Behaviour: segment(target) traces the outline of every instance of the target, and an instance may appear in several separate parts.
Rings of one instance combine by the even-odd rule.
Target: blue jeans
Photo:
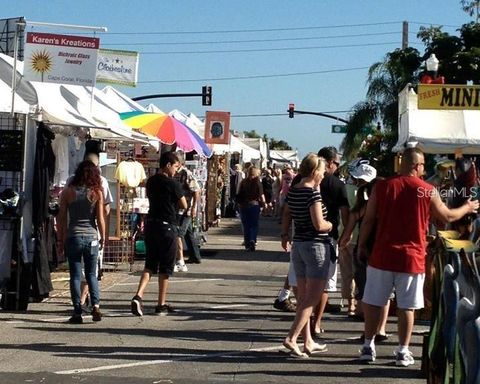
[[[257,241],[258,230],[258,226],[260,213],[260,205],[246,205],[241,207],[240,214],[243,227],[244,235],[245,246],[247,247],[252,241],[255,242]]]
[[[192,222],[192,217],[189,216],[177,215],[177,219],[179,224],[179,236],[184,240],[188,249],[189,261],[201,261],[200,249],[196,238],[194,232]]]
[[[90,296],[92,305],[98,305],[100,300],[99,295],[99,289],[97,277],[97,261],[99,248],[97,235],[79,236],[69,237],[66,242],[65,249],[69,264],[70,278],[70,286],[71,298],[74,308],[75,314],[82,314],[82,309],[80,303],[82,272],[82,256],[84,261],[85,275],[89,289]],[[92,242],[97,244],[92,246]]]

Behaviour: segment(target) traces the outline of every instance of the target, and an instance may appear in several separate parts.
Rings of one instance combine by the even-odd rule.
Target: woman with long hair
[[[92,321],[100,321],[102,317],[99,307],[100,297],[97,276],[97,265],[98,251],[103,248],[105,236],[104,207],[104,201],[99,168],[88,159],[79,164],[71,181],[63,190],[61,194],[58,221],[58,233],[59,249],[65,251],[69,263],[70,279],[70,289],[74,312],[68,322],[78,324],[83,323],[82,308],[80,303],[82,272],[82,257],[84,262],[86,278],[93,306],[92,313]]]
[[[300,182],[291,187],[287,195],[282,220],[282,229],[281,238],[282,246],[287,252],[291,244],[291,257],[294,267],[297,280],[297,309],[295,318],[287,337],[283,340],[283,345],[289,350],[292,356],[305,358],[312,354],[326,351],[326,345],[314,343],[310,330],[310,317],[314,307],[319,302],[327,281],[332,249],[329,233],[332,229],[332,223],[326,220],[326,209],[323,205],[319,187],[324,176],[326,163],[324,159],[319,157],[315,154],[311,153],[302,160],[299,170],[301,178]],[[298,347],[297,339],[301,334],[304,341],[303,353]],[[293,243],[290,239],[290,227],[292,219],[294,224]]]
[[[244,244],[247,251],[255,251],[258,232],[258,226],[261,208],[265,203],[262,184],[259,177],[260,173],[259,169],[254,166],[248,167],[248,169],[246,178],[241,182],[237,201],[240,207],[240,213],[244,235]]]

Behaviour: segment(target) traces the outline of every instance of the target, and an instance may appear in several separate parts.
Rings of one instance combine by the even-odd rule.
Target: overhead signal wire
[[[370,67],[354,67],[352,68],[335,69],[319,71],[301,72],[290,73],[276,74],[254,75],[245,76],[225,77],[213,78],[191,79],[162,80],[139,81],[138,83],[144,84],[151,83],[170,83],[211,81],[243,80],[251,79],[279,77],[300,76],[319,74],[339,72],[343,72],[368,69]]]
[[[146,55],[188,54],[201,54],[224,53],[235,53],[258,52],[287,51],[307,50],[318,49],[344,48],[361,47],[374,46],[399,44],[399,42],[382,42],[378,43],[352,44],[339,45],[321,46],[297,47],[271,48],[260,48],[244,49],[222,50],[193,51],[170,51],[144,52],[140,51],[141,54]]]
[[[101,45],[110,46],[116,46],[120,45],[125,46],[125,45],[132,46],[171,45],[191,45],[214,44],[250,43],[276,42],[285,41],[303,41],[308,40],[331,39],[359,37],[379,36],[390,35],[400,35],[400,31],[395,32],[369,33],[359,34],[337,35],[300,37],[286,38],[264,39],[233,40],[215,41],[202,41],[180,42],[140,42],[128,43],[124,42],[120,43],[106,43]],[[416,35],[415,33],[411,32],[410,35]]]
[[[254,29],[223,30],[195,31],[166,31],[144,32],[106,32],[101,35],[172,35],[195,34],[208,34],[231,33],[272,32],[304,30],[339,28],[345,28],[358,27],[382,25],[389,25],[402,23],[402,21],[391,21],[389,22],[368,23],[322,26],[289,27],[276,28]]]

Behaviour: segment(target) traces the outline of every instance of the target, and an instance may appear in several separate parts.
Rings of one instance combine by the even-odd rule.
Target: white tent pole
[[[36,26],[51,27],[56,28],[58,27],[63,28],[76,29],[89,30],[101,32],[107,32],[107,27],[85,26],[77,25],[65,24],[53,23],[39,22],[29,21],[26,21],[22,22],[18,22],[17,25],[22,25],[24,26],[29,25]]]
[[[16,69],[17,65],[18,45],[18,33],[20,26],[17,22],[17,24],[15,29],[14,38],[14,59],[12,75],[12,84],[11,86],[12,90],[11,111],[11,115],[13,118],[15,111],[14,106],[16,87]]]

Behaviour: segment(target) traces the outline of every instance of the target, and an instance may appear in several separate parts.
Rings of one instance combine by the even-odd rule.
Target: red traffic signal
[[[290,103],[289,106],[288,110],[289,116],[289,118],[293,118],[294,116],[295,105],[292,103]]]

